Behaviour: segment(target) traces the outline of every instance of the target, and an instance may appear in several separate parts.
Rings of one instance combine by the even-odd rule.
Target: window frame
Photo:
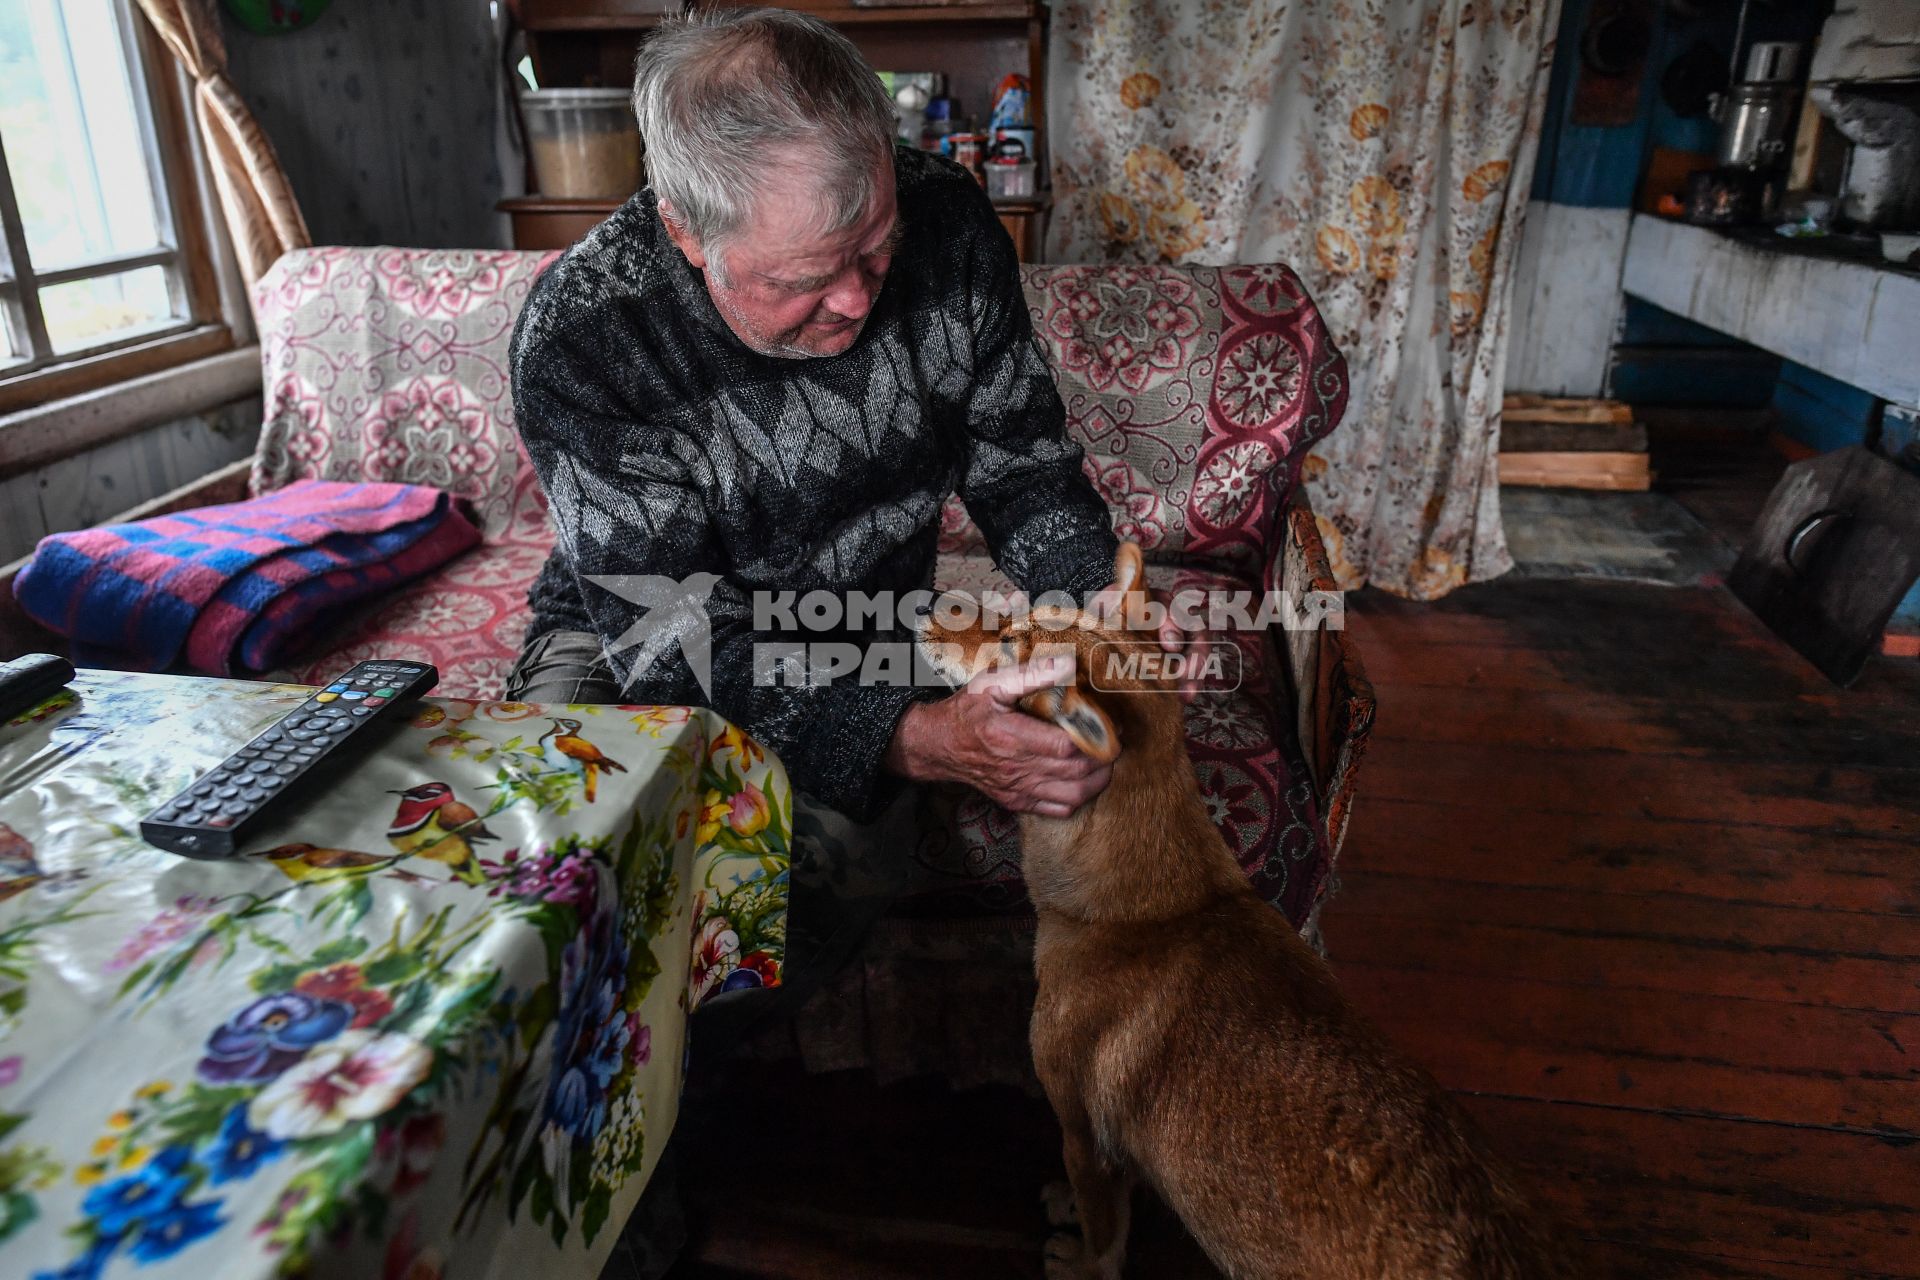
[[[160,231],[167,242],[154,249],[45,273],[33,271],[0,139],[0,225],[8,244],[21,246],[9,272],[0,273],[0,320],[28,337],[35,355],[0,369],[0,415],[107,387],[234,348],[235,336],[224,315],[199,158],[183,75],[158,35],[131,0],[113,0],[136,82],[132,90],[144,147],[168,215]],[[184,315],[161,328],[138,331],[73,353],[50,353],[39,308],[26,306],[27,297],[59,283],[113,274],[149,265],[170,265],[176,270],[175,289]]]

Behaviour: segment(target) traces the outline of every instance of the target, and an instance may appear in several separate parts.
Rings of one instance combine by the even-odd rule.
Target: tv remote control
[[[65,659],[49,654],[28,654],[14,660],[0,663],[0,725],[35,707],[71,682],[77,676],[74,666]]]
[[[236,855],[243,840],[270,813],[301,793],[320,762],[352,752],[379,723],[406,702],[430,691],[437,682],[437,670],[427,663],[394,660],[368,660],[348,670],[142,820],[140,834],[152,845],[189,857],[218,860]]]

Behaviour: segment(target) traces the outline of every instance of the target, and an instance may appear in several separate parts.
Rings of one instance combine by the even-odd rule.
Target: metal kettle
[[[1711,100],[1710,115],[1721,127],[1716,164],[1723,168],[1769,171],[1783,167],[1788,157],[1799,90],[1793,79],[1802,46],[1789,42],[1756,43],[1749,52],[1745,78]]]

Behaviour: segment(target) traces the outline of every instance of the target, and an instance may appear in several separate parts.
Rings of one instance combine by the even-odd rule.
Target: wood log
[[[1521,421],[1503,423],[1500,439],[1500,453],[1613,452],[1645,453],[1649,447],[1646,427],[1638,423],[1575,424]]]
[[[1498,459],[1500,484],[1613,491],[1644,491],[1650,488],[1652,475],[1645,452],[1571,452],[1511,453],[1502,452]]]
[[[1605,423],[1626,424],[1634,421],[1631,407],[1617,401],[1582,398],[1561,398],[1515,393],[1504,396],[1502,411],[1503,422]]]

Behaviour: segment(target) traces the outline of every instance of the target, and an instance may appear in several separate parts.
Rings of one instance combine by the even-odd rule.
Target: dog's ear
[[[1054,724],[1067,733],[1078,749],[1091,758],[1104,763],[1110,762],[1118,756],[1120,745],[1114,724],[1104,710],[1076,685],[1043,688],[1022,698],[1019,705],[1027,712]]]
[[[1121,603],[1118,615],[1128,627],[1138,629],[1145,625],[1147,599],[1143,556],[1137,543],[1125,540],[1117,549],[1114,568],[1114,583],[1121,596]]]

